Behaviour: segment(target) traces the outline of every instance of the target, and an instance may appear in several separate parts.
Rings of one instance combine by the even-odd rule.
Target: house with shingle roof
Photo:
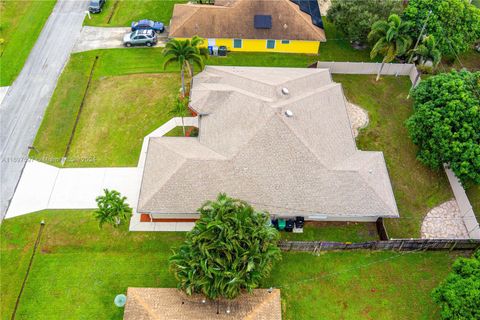
[[[215,5],[189,4],[175,4],[169,30],[169,37],[179,39],[191,38],[196,35],[206,39],[205,45],[211,47],[225,46],[230,51],[273,52],[308,53],[316,54],[319,50],[320,42],[326,41],[318,0],[216,0]]]
[[[398,212],[383,154],[379,152],[357,150],[346,108],[346,103],[341,85],[332,81],[329,69],[266,68],[248,67],[223,67],[207,66],[204,71],[194,77],[191,93],[190,107],[198,114],[198,137],[156,137],[149,140],[137,209],[138,213],[148,214],[159,221],[190,221],[199,217],[196,211],[206,200],[215,199],[218,193],[224,192],[233,197],[247,201],[257,209],[268,211],[271,215],[282,218],[302,216],[307,220],[338,221],[374,221],[381,217],[398,217]]]
[[[204,295],[196,294],[189,296],[177,289],[171,288],[137,288],[129,287],[127,293],[127,300],[124,313],[124,320],[153,320],[162,319],[177,320],[186,319],[207,320],[211,319],[224,320],[232,319],[257,320],[281,320],[281,302],[279,289],[254,289],[252,293],[245,293],[233,300],[221,299],[214,301],[206,300]]]

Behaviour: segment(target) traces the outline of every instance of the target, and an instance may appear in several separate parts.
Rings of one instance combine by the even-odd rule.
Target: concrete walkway
[[[68,60],[71,51],[80,32],[88,4],[87,0],[70,1],[66,0],[58,0],[23,68],[19,75],[8,91],[0,107],[0,179],[1,183],[0,200],[0,221],[5,214],[10,200],[13,196],[15,189],[27,160],[29,147],[32,143],[54,90],[59,76]]]
[[[99,49],[121,48],[125,48],[123,44],[123,38],[126,33],[130,32],[130,27],[97,27],[83,26],[80,36],[73,49],[73,52],[80,52]],[[156,47],[164,47],[167,40],[168,32],[166,32],[157,34],[158,40]]]
[[[177,117],[170,120],[149,134],[144,139],[137,167],[82,168],[60,168],[30,159],[28,160],[8,210],[6,218],[9,218],[45,209],[89,209],[96,208],[95,198],[103,193],[103,188],[118,190],[122,195],[127,197],[127,203],[135,210],[130,227],[131,231],[183,231],[191,229],[194,224],[174,223],[140,223],[140,214],[136,213],[136,208],[149,140],[152,137],[161,137],[174,128],[182,125],[182,119]],[[198,126],[198,119],[193,117],[187,117],[183,119],[184,126]]]
[[[9,218],[45,209],[81,209],[96,208],[95,198],[103,193],[103,188],[118,190],[122,195],[127,197],[127,201],[132,207],[136,206],[139,184],[137,167],[121,168],[59,168],[29,159],[26,165],[20,181],[5,218]]]
[[[0,87],[0,106],[7,93],[10,87],[8,86],[3,86],[5,87]]]

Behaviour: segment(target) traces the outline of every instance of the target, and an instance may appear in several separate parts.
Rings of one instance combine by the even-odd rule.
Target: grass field
[[[132,21],[137,21],[141,19],[149,19],[162,22],[166,25],[168,25],[172,16],[173,8],[176,3],[184,3],[188,1],[178,0],[107,0],[102,12],[98,14],[92,14],[90,19],[86,17],[84,24],[91,26],[101,26],[105,27],[122,26],[130,26]]]
[[[68,144],[84,97],[84,103],[75,132],[65,166],[69,167],[96,166],[136,166],[143,136],[147,134],[171,118],[168,113],[174,100],[175,94],[179,87],[178,66],[172,64],[164,71],[161,49],[126,49],[102,50],[73,54],[59,81],[35,140],[34,145],[37,151],[31,151],[30,156],[44,162],[59,166]],[[205,62],[212,65],[262,66],[305,67],[318,60],[317,56],[297,54],[235,53],[225,57],[212,57]],[[88,91],[87,86],[92,68],[97,55],[98,59],[92,74],[92,78]]]
[[[91,166],[136,166],[144,136],[156,129],[171,118],[170,111],[179,88],[180,78],[178,72],[133,74],[120,75],[104,65],[102,56],[98,61],[88,90],[82,108],[67,158],[66,166],[74,167]],[[67,147],[85,92],[95,56],[90,54],[84,55],[73,55],[70,62],[62,75],[38,133],[34,144],[38,152],[30,152],[32,157],[44,162],[59,165]]]
[[[179,246],[183,238],[183,233],[139,233],[127,232],[125,227],[118,230],[106,226],[100,230],[90,211],[46,211],[5,220],[0,231],[1,303],[1,319],[10,319],[14,304],[25,274],[39,226],[39,222],[44,219],[46,224],[15,319],[60,319],[89,319],[122,319],[123,310],[114,306],[113,299],[117,293],[125,293],[128,286],[147,287],[175,287],[174,277],[169,273],[167,260],[173,247]],[[276,265],[270,278],[264,282],[263,287],[275,286],[281,289],[284,319],[438,319],[438,310],[431,300],[429,292],[446,276],[457,253],[434,252],[399,253],[395,252],[345,251],[324,253],[317,255],[306,253],[284,253],[282,261]]]
[[[357,140],[357,146],[363,150],[372,150],[383,151],[387,165],[401,218],[386,220],[386,226],[390,237],[399,238],[419,237],[421,224],[426,213],[432,208],[454,197],[443,171],[435,172],[420,163],[416,158],[417,147],[413,144],[408,136],[404,123],[412,112],[412,101],[406,99],[411,83],[407,77],[397,77],[391,76],[383,77],[380,82],[375,82],[375,76],[365,75],[333,75],[334,80],[341,83],[348,99],[368,110],[370,121],[369,126],[361,132]]]
[[[0,86],[7,86],[11,85],[21,70],[42,29],[52,10],[57,0],[28,1],[10,0],[0,0],[0,39],[4,39],[0,46]]]
[[[379,237],[377,233],[375,223],[357,223],[353,222],[345,223],[323,222],[306,222],[304,226],[304,233],[281,232],[281,239],[297,241],[318,241],[320,240],[325,241],[348,242],[362,242],[379,240]]]

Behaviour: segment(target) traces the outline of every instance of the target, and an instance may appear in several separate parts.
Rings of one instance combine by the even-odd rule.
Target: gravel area
[[[468,239],[469,237],[465,226],[460,214],[459,208],[456,201],[453,198],[452,200],[445,202],[429,211],[423,221],[421,229],[421,237],[424,238],[439,239],[443,238],[456,239]]]
[[[363,128],[367,126],[369,122],[368,113],[362,108],[357,105],[353,104],[354,103],[347,102],[347,111],[351,126],[354,137],[358,137],[359,129]]]

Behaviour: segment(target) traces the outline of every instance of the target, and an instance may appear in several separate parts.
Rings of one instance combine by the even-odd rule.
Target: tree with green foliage
[[[189,109],[188,108],[188,104],[189,100],[188,97],[177,97],[177,99],[174,105],[174,108],[169,112],[171,116],[178,117],[176,116],[181,117],[182,121],[183,136],[185,136],[186,135],[185,130],[184,117],[187,117],[190,113]]]
[[[200,217],[192,231],[187,234],[185,242],[170,259],[171,267],[178,281],[178,287],[190,295],[194,293],[200,293],[211,299],[225,298],[233,299],[243,292],[249,292],[258,287],[262,279],[266,278],[271,272],[274,262],[280,259],[281,254],[277,244],[279,237],[278,231],[269,224],[269,217],[267,213],[257,211],[244,201],[233,199],[224,194],[220,194],[215,201],[208,201],[199,209]]]
[[[441,52],[437,48],[435,39],[433,35],[429,35],[424,37],[420,45],[410,51],[409,53],[412,57],[412,61],[417,65],[417,69],[418,73],[413,83],[413,87],[415,87],[422,73],[426,72],[431,73],[436,68],[439,63],[441,59]]]
[[[433,290],[432,294],[433,300],[441,307],[441,316],[443,320],[480,319],[480,251],[476,251],[471,258],[465,258],[461,257],[457,259],[453,265],[453,270],[441,284]]]
[[[392,0],[358,0],[354,1],[348,0],[332,0],[331,6],[327,13],[327,18],[335,25],[336,29],[342,32],[351,41],[356,43],[365,44],[367,41],[367,37],[373,23],[379,20],[387,19],[391,13],[400,13],[402,9],[401,5],[398,1]],[[330,41],[336,41],[334,39]]]
[[[435,37],[438,48],[443,55],[453,57],[458,54],[469,50],[472,46],[480,37],[480,9],[470,4],[470,0],[410,0],[403,14],[403,20],[409,23],[408,33],[415,41],[419,37],[423,26],[425,25],[425,34],[432,35]],[[431,9],[432,13],[428,16]]]
[[[173,62],[177,62],[180,66],[181,72],[182,94],[186,95],[185,82],[185,69],[191,78],[193,75],[193,65],[197,64],[202,70],[204,66],[203,58],[206,58],[208,55],[205,48],[200,47],[204,42],[205,40],[195,35],[192,39],[181,40],[173,39],[167,43],[163,51],[163,55],[166,57],[164,61],[163,68],[165,69],[167,65]]]
[[[380,75],[385,63],[391,62],[397,57],[406,53],[412,42],[410,37],[405,33],[407,26],[397,14],[391,14],[387,21],[381,20],[374,23],[368,36],[369,41],[375,42],[370,54],[371,58],[375,58],[379,54],[383,56],[382,63],[379,69],[376,80],[379,81]]]
[[[471,183],[480,184],[480,81],[480,72],[473,73],[463,70],[459,72],[454,71],[433,76],[420,82],[418,86],[411,91],[414,99],[414,111],[411,117],[407,120],[406,124],[410,137],[419,148],[417,158],[423,163],[431,168],[438,169],[444,164],[449,166],[465,187],[468,187]]]
[[[106,223],[111,224],[114,228],[119,227],[121,223],[127,221],[131,216],[132,212],[132,208],[125,202],[127,198],[126,197],[122,197],[118,191],[112,190],[104,189],[104,195],[96,198],[96,200],[98,207],[93,216],[98,220],[100,228]]]

